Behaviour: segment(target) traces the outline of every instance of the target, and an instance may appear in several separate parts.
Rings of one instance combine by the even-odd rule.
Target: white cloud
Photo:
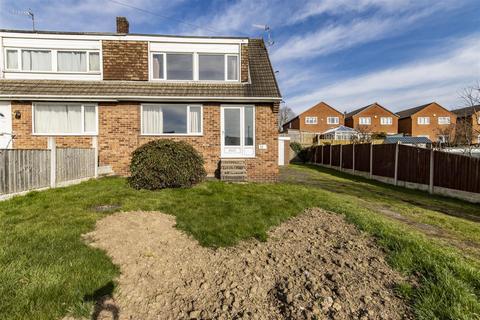
[[[396,111],[402,108],[432,101],[436,101],[449,107],[462,103],[457,94],[460,90],[480,78],[480,61],[478,57],[480,50],[480,34],[453,43],[445,43],[446,48],[457,48],[447,56],[443,55],[428,59],[413,62],[393,68],[369,73],[356,77],[339,80],[334,84],[318,88],[314,92],[298,95],[288,99],[287,103],[297,111],[305,109],[321,100],[326,101],[340,109],[351,110],[376,101]]]

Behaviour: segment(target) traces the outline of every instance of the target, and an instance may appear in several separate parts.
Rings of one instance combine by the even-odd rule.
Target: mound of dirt
[[[315,209],[311,209],[279,226],[269,233],[269,240],[264,243],[253,240],[244,242],[233,248],[210,249],[202,247],[193,239],[175,228],[175,218],[158,212],[134,212],[114,214],[99,221],[96,230],[86,236],[93,246],[104,249],[121,268],[121,275],[118,280],[119,286],[113,298],[103,299],[98,303],[94,317],[100,319],[142,319],[410,319],[411,315],[407,304],[394,294],[394,284],[405,280],[386,264],[383,253],[370,238],[343,220],[342,216]]]

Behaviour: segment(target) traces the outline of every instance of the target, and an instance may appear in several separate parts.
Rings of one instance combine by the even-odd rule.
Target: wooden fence
[[[432,193],[441,193],[459,197],[467,200],[480,199],[480,159],[457,154],[398,144],[351,144],[349,145],[328,145],[311,147],[307,153],[308,161],[312,163],[323,165],[361,175],[397,185],[428,190]]]
[[[9,194],[48,187],[55,187],[73,181],[85,178],[94,177],[97,175],[97,151],[93,148],[89,149],[85,148],[56,148],[54,143],[51,149],[44,150],[0,149],[0,194]]]

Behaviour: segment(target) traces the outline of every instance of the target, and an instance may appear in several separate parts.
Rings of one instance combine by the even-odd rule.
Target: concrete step
[[[246,181],[247,175],[247,169],[246,164],[244,159],[222,159],[220,165],[220,175],[222,181],[231,182],[241,182]]]

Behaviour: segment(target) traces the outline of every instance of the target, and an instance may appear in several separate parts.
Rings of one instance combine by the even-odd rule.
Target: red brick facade
[[[220,129],[220,103],[203,103],[203,136],[148,136],[140,135],[140,102],[122,102],[120,103],[98,103],[98,110],[99,115],[98,130],[99,166],[110,165],[115,173],[124,176],[129,175],[129,166],[132,152],[139,146],[154,139],[169,139],[186,141],[194,146],[204,157],[206,171],[210,177],[218,174],[217,170],[221,156]],[[278,174],[278,149],[277,118],[276,107],[272,104],[257,104],[255,109],[256,145],[263,144],[268,145],[266,150],[256,148],[256,158],[247,158],[247,180],[252,181],[276,181]],[[12,112],[21,111],[21,119],[13,118],[14,148],[47,148],[48,136],[38,136],[32,135],[32,102],[12,102]],[[72,147],[90,147],[92,143],[92,136],[56,136],[57,146]]]
[[[318,103],[318,104],[303,112],[289,122],[283,126],[283,130],[293,129],[302,131],[303,132],[322,133],[330,129],[335,128],[341,125],[344,125],[344,114],[323,102]],[[339,124],[328,124],[327,119],[329,117],[339,117]],[[305,118],[308,117],[317,117],[317,124],[307,124]]]
[[[148,42],[144,41],[123,41],[103,40],[102,43],[103,65],[103,80],[123,80],[148,81]]]
[[[349,127],[357,129],[362,132],[369,133],[379,133],[394,134],[398,133],[398,116],[376,103],[375,103],[357,113],[349,117],[345,118],[345,125]],[[363,125],[359,123],[361,117],[369,117],[371,121],[371,125]],[[392,117],[392,123],[386,125],[381,123],[381,117]]]

